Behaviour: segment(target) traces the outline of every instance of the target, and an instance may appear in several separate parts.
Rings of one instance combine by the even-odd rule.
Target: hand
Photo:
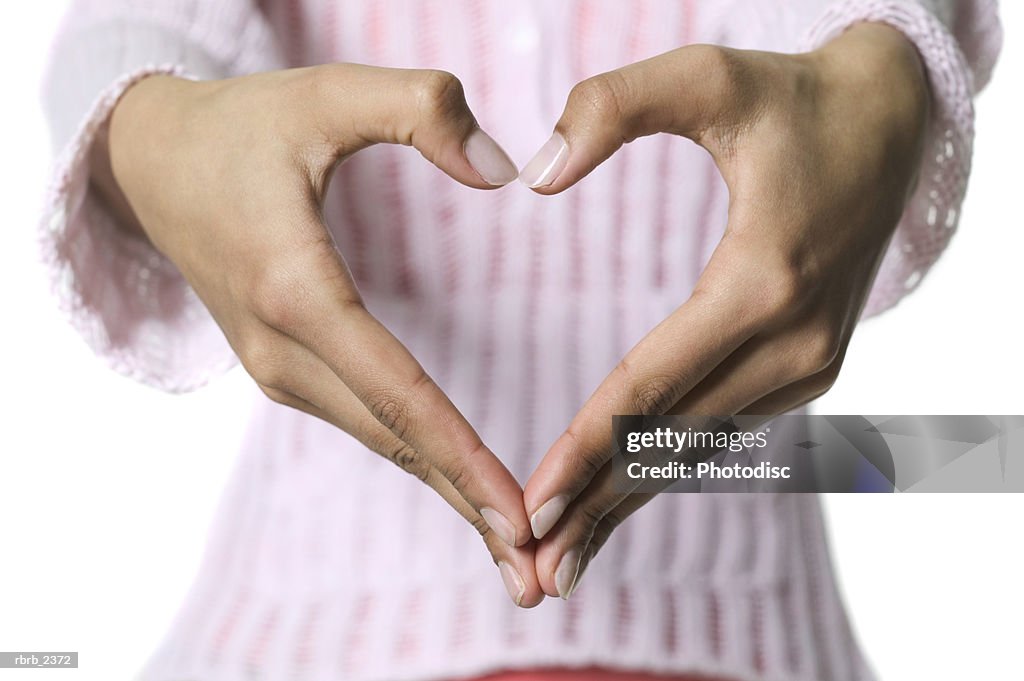
[[[929,102],[924,70],[912,45],[898,31],[883,25],[861,23],[813,54],[787,55],[703,46],[686,47],[582,82],[573,89],[554,136],[520,176],[540,194],[556,194],[573,185],[628,141],[662,131],[685,136],[710,152],[731,192],[726,232],[687,301],[628,352],[552,446],[525,486],[525,501],[539,545],[536,556],[537,574],[545,594],[568,597],[587,565],[618,524],[653,497],[649,494],[624,494],[613,489],[611,415],[619,414],[777,415],[822,395],[835,381],[851,335],[881,259],[915,182]]]
[[[336,165],[374,142],[411,145],[456,181],[483,190],[512,181],[518,173],[505,154],[476,124],[455,77],[442,72],[388,69],[339,64],[199,83],[170,77],[149,77],[131,88],[116,107],[109,130],[109,165],[117,186],[150,241],[176,264],[217,321],[247,370],[270,398],[330,422],[427,483],[480,532],[518,602],[529,606],[543,598],[536,580],[529,525],[518,483],[403,345],[368,312],[321,219],[325,192]]]

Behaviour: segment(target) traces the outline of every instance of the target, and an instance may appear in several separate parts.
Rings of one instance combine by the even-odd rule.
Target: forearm
[[[97,136],[90,151],[89,159],[90,189],[95,192],[106,208],[115,219],[118,227],[129,233],[143,235],[144,231],[129,203],[120,188],[114,176],[110,160],[109,143],[109,130],[105,127]]]

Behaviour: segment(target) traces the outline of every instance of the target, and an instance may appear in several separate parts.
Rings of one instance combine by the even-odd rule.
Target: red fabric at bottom
[[[694,675],[664,675],[603,669],[599,668],[567,669],[549,668],[551,669],[522,670],[503,672],[476,678],[471,681],[729,681],[725,679]]]

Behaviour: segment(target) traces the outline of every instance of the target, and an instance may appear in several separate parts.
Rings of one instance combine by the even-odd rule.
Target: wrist
[[[143,234],[144,232],[130,204],[114,178],[110,158],[109,126],[105,126],[98,130],[90,150],[89,161],[89,174],[91,188],[105,206],[107,211],[113,216],[116,224],[126,232],[134,234]]]
[[[90,177],[92,186],[115,219],[117,225],[126,232],[145,236],[145,231],[134,210],[128,194],[119,178],[135,170],[125,170],[125,166],[133,167],[137,145],[149,143],[141,139],[141,133],[154,122],[152,115],[160,110],[146,104],[146,100],[167,85],[166,81],[188,81],[164,75],[152,75],[142,79],[125,90],[115,105],[106,124],[99,129],[90,152]]]
[[[872,117],[905,139],[915,139],[922,135],[927,125],[930,102],[930,93],[924,64],[913,43],[899,30],[886,24],[866,22],[853,25],[842,34],[809,55],[814,65],[824,91],[835,95],[864,115]]]

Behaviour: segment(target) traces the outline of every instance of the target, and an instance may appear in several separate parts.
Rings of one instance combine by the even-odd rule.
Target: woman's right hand
[[[515,602],[530,607],[543,598],[535,573],[531,532],[519,484],[405,347],[368,312],[322,220],[323,198],[335,167],[353,153],[378,142],[410,145],[458,182],[485,190],[515,180],[518,171],[501,149],[478,127],[455,76],[442,72],[336,64],[199,83],[168,76],[148,77],[128,90],[113,113],[108,138],[110,167],[118,188],[152,244],[174,262],[217,321],[242,363],[269,398],[329,421],[431,486],[481,533]]]

